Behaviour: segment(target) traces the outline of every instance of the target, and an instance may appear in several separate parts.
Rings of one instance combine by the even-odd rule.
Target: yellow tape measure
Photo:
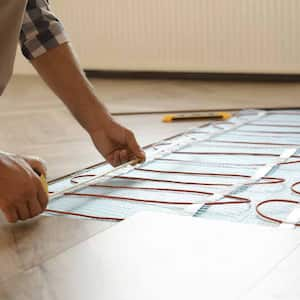
[[[45,176],[43,175],[41,175],[40,178],[42,185],[45,191],[48,193],[48,184]]]

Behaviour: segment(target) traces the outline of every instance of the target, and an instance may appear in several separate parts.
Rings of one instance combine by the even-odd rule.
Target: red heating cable
[[[291,187],[291,190],[297,194],[300,194],[300,191],[295,188],[299,185],[300,185],[300,181],[297,181],[299,182],[295,182]]]
[[[299,205],[300,203],[300,202],[295,200],[279,199],[270,199],[272,200],[268,200],[262,201],[256,205],[256,211],[259,216],[264,219],[272,222],[281,224],[286,222],[284,220],[276,219],[278,218],[271,217],[265,214],[260,211],[260,207],[266,204],[271,203],[284,203],[295,204]],[[299,226],[300,226],[300,223],[296,223],[292,225]]]
[[[104,195],[100,194],[78,193],[65,193],[65,195],[73,195],[77,196],[90,197],[119,200],[140,202],[157,204],[180,205],[185,205],[194,204],[197,202],[161,201],[135,198],[129,197],[124,197]],[[102,185],[98,184],[91,185],[89,186],[96,187],[118,188],[129,189],[152,190],[161,191],[167,191],[187,193],[195,193],[205,195],[214,195],[214,193],[191,190],[170,189],[164,188],[155,188],[139,187],[117,186]],[[240,204],[251,203],[250,199],[242,197],[228,195],[223,197],[225,198],[236,199],[233,201],[228,201],[208,202],[204,205],[221,205],[236,204]],[[49,212],[68,215],[78,216],[95,219],[101,220],[105,220],[120,221],[120,218],[107,217],[93,216],[71,212],[64,211],[58,210],[52,210],[48,209],[47,211]],[[80,175],[72,178],[72,182],[76,182],[74,178],[87,177],[92,177],[96,175],[90,174],[86,175]],[[225,174],[227,176],[233,175],[240,177],[250,177],[246,175]],[[207,173],[210,175],[215,175],[217,174],[211,173]]]
[[[249,178],[251,178],[251,176],[249,175],[238,174],[224,173],[212,173],[196,172],[192,172],[174,171],[156,170],[152,169],[136,168],[135,169],[135,170],[147,172],[163,173],[170,174],[177,174],[190,175],[205,176],[209,176],[228,177]],[[274,181],[270,183],[274,184],[277,183],[281,183],[285,181],[285,179],[272,177],[264,177],[262,179],[266,180],[270,180]],[[269,184],[267,183],[254,183],[257,184]],[[214,183],[213,185],[219,185]],[[232,186],[232,184],[229,185]]]
[[[192,182],[180,181],[176,180],[156,179],[140,177],[118,176],[114,176],[114,178],[131,180],[146,181],[157,182],[168,183],[183,184],[190,185],[213,186],[231,186],[234,184],[228,183],[229,184],[219,183],[194,182]],[[196,173],[197,175],[207,176],[234,177],[245,178],[249,178],[252,176],[246,175],[233,174],[203,173]],[[272,184],[283,183],[285,180],[281,178],[269,177],[264,177],[261,179],[266,180],[271,180],[268,182],[261,182],[253,183],[257,185],[268,184]],[[73,183],[78,183],[77,178],[93,177],[96,175],[92,174],[88,174],[84,175],[78,175],[72,178],[71,181]],[[163,173],[167,172],[172,174],[175,172],[173,171],[163,171],[148,169],[142,169],[136,168],[136,170],[147,172],[159,172],[159,173],[163,172]],[[180,174],[188,174],[185,172],[180,172]],[[195,173],[192,174],[195,175]]]
[[[99,220],[106,221],[113,221],[118,222],[124,220],[124,218],[109,217],[97,216],[84,214],[72,212],[59,210],[47,209],[44,211],[51,213],[59,214],[68,215],[74,216],[87,218]]]
[[[71,195],[85,197],[92,197],[97,198],[112,199],[124,201],[130,201],[148,203],[156,204],[173,205],[187,205],[196,204],[199,202],[190,202],[168,201],[161,201],[145,199],[142,199],[127,197],[112,196],[101,194],[78,193],[72,192],[74,193],[66,193],[63,195]],[[96,216],[60,210],[46,209],[46,212],[53,213],[82,217],[100,220],[111,221],[121,221],[125,219],[121,218]],[[96,187],[121,188],[128,189],[154,190],[159,191],[163,191],[184,192],[184,193],[188,192],[201,194],[208,195],[212,195],[215,193],[197,191],[187,190],[161,189],[163,188],[138,188],[123,186],[114,186],[102,185],[96,184],[98,185],[91,185],[89,186]],[[210,206],[214,205],[237,204],[242,204],[251,203],[250,199],[248,199],[243,197],[233,196],[228,195],[223,197],[237,200],[233,201],[206,202],[205,204]]]
[[[129,201],[149,203],[157,204],[176,205],[187,205],[196,204],[197,202],[170,201],[166,200],[157,200],[143,199],[128,197],[118,196],[114,196],[102,194],[80,193],[72,192],[70,193],[65,193],[65,195],[70,195],[88,197],[94,197],[98,198],[111,199]],[[192,193],[204,195],[215,195],[211,192],[207,192],[192,190],[187,190],[175,189],[161,188],[139,187],[117,186],[98,184],[94,184],[89,187],[97,187],[110,188],[123,189],[142,190],[165,191],[171,192],[188,193]],[[236,199],[233,201],[228,201],[208,202],[204,205],[216,205],[235,204],[239,204],[250,203],[249,199],[243,197],[226,195],[224,198]]]

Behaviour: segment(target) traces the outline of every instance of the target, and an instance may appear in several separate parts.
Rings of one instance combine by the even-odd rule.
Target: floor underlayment
[[[144,164],[130,165],[114,170],[106,162],[54,181],[49,186],[50,193],[72,188],[72,191],[50,201],[48,214],[65,215],[73,217],[118,220],[124,219],[140,211],[154,211],[244,223],[264,224],[270,226],[283,226],[288,223],[295,223],[300,219],[297,213],[300,187],[297,183],[300,179],[300,110],[263,111],[259,110],[240,111],[228,121],[212,123],[196,127],[152,145],[146,148],[147,160]],[[105,174],[111,172],[78,189],[75,186],[98,175]],[[274,201],[265,203],[259,209],[261,216],[256,211],[258,204],[265,200],[284,200],[283,202]],[[270,217],[284,222],[282,224],[271,222]],[[295,203],[286,202],[292,199]]]

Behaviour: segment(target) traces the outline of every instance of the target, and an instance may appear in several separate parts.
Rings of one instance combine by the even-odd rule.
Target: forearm
[[[82,126],[90,133],[103,127],[111,120],[111,117],[103,104],[99,101],[94,93],[93,89],[79,65],[78,61],[75,56],[70,45],[66,43],[48,51],[44,54],[32,60],[32,64],[43,79],[56,95],[62,100]]]

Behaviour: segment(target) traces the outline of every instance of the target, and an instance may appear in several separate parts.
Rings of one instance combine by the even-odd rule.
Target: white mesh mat
[[[62,216],[67,212],[88,217],[119,218],[123,219],[140,211],[154,211],[237,222],[263,224],[270,226],[280,225],[260,218],[256,212],[256,205],[261,201],[273,199],[300,200],[300,195],[291,190],[291,186],[300,179],[300,114],[300,110],[288,110],[286,111],[242,111],[226,122],[209,123],[195,128],[146,148],[147,161],[142,164],[120,168],[106,176],[100,177],[92,186],[88,185],[74,192],[80,195],[63,195],[50,201],[48,208],[62,213],[55,213]],[[53,192],[62,191],[77,184],[70,181],[72,177],[77,182],[83,182],[95,175],[103,174],[113,168],[104,163],[54,181],[49,186],[49,190]],[[287,203],[271,203],[261,208],[263,212],[269,216],[284,220],[299,206]],[[210,205],[211,202],[238,202],[242,198],[241,203]]]

